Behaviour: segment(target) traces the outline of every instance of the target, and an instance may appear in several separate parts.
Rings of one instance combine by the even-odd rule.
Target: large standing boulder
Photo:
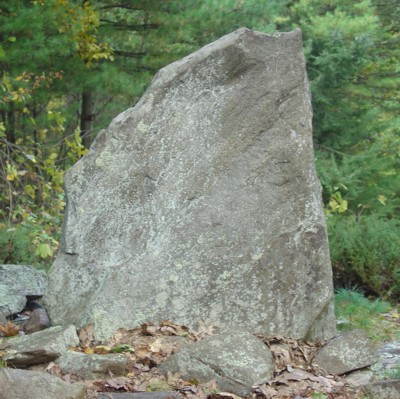
[[[160,70],[140,102],[114,119],[108,129],[101,132],[87,155],[66,174],[65,181],[68,202],[61,249],[50,273],[49,290],[44,299],[53,323],[72,323],[79,327],[91,322],[95,323],[95,335],[101,339],[107,337],[118,327],[133,327],[145,322],[167,319],[190,326],[195,326],[200,319],[222,325],[238,324],[262,334],[280,334],[296,338],[329,338],[334,335],[333,292],[325,222],[321,201],[321,188],[314,169],[312,141],[312,112],[300,31],[270,35],[241,29],[222,38],[187,57]]]

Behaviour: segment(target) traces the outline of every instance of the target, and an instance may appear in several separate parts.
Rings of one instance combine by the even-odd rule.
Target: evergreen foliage
[[[109,123],[112,118],[138,100],[159,68],[182,57],[228,32],[243,26],[264,32],[284,31],[301,28],[313,98],[315,143],[317,167],[321,180],[328,222],[336,284],[356,283],[377,294],[398,299],[400,294],[399,269],[400,147],[400,64],[400,4],[395,0],[276,0],[265,2],[254,0],[164,0],[91,0],[16,0],[0,2],[0,251],[4,254],[2,262],[49,263],[58,243],[64,203],[62,183],[64,171],[84,154],[98,131]]]
[[[394,219],[389,220],[381,218],[377,215],[361,216],[357,222],[350,216],[328,218],[331,255],[337,285],[341,286],[357,285],[361,286],[370,293],[389,299],[396,300],[400,299],[400,224],[398,220]]]

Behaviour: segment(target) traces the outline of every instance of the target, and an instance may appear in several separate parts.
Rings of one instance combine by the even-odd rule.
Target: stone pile
[[[8,320],[18,323],[25,332],[34,332],[49,327],[50,323],[47,313],[43,306],[37,303],[35,300],[42,298],[47,287],[47,276],[44,271],[40,271],[31,266],[23,265],[0,265],[0,323],[3,324]]]

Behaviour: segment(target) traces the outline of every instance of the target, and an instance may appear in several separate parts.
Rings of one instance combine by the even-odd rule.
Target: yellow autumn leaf
[[[18,176],[18,172],[16,168],[13,166],[7,163],[7,173],[6,177],[7,181],[12,181],[17,180]]]
[[[25,187],[25,191],[29,196],[30,197],[33,199],[35,198],[35,189],[30,185],[26,185]]]
[[[386,196],[382,195],[379,195],[377,198],[380,203],[385,206],[386,204],[386,200],[387,200]]]
[[[32,154],[25,154],[26,158],[27,158],[34,163],[38,162],[36,161],[36,157]]]
[[[97,345],[97,346],[93,348],[93,353],[98,354],[106,354],[111,352],[111,347],[103,345]]]
[[[338,211],[339,213],[343,213],[343,212],[347,211],[348,207],[348,201],[346,200],[342,200],[339,207]]]
[[[330,208],[334,211],[335,211],[339,206],[336,200],[335,199],[331,199],[331,201],[329,203]]]
[[[53,251],[49,244],[45,243],[41,243],[36,250],[36,255],[37,255],[44,259],[53,255]]]
[[[17,92],[13,92],[11,93],[12,95],[12,101],[16,101],[20,99],[20,97],[18,93]]]

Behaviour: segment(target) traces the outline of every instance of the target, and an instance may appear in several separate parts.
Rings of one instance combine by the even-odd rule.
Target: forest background
[[[65,200],[63,188],[63,173],[84,155],[99,130],[106,127],[112,118],[137,102],[158,69],[192,52],[221,36],[243,26],[266,33],[301,28],[313,101],[315,158],[323,189],[323,197],[328,226],[335,287],[360,287],[367,293],[388,299],[394,303],[400,300],[400,93],[400,5],[398,0],[101,0],[94,1],[55,0],[0,0],[0,263],[30,264],[47,269],[59,245]]]

